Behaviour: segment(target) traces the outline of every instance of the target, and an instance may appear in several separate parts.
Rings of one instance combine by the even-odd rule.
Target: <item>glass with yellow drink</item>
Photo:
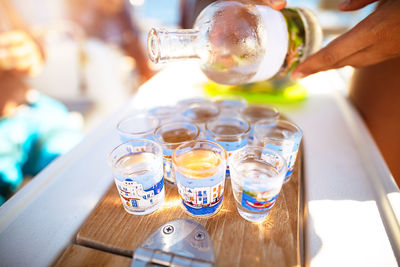
[[[204,218],[210,217],[218,212],[222,205],[224,189],[227,156],[224,148],[214,142],[202,140],[195,140],[183,144],[175,150],[172,157],[173,167],[175,172],[178,190],[182,200],[182,205],[185,211],[194,216]]]

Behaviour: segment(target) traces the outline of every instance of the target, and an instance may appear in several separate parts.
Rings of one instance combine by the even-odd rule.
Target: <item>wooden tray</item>
[[[143,216],[137,216],[129,214],[124,210],[116,188],[113,184],[103,199],[80,229],[76,240],[78,244],[121,255],[132,257],[133,251],[156,229],[169,221],[181,218],[188,218],[198,222],[204,226],[212,238],[216,259],[216,266],[301,266],[301,239],[300,214],[302,194],[301,178],[302,148],[300,148],[297,160],[291,180],[284,185],[276,203],[269,216],[264,222],[257,224],[246,221],[238,214],[233,197],[230,179],[226,180],[223,203],[222,207],[218,214],[208,219],[197,219],[186,214],[180,206],[180,201],[176,186],[165,184],[166,196],[165,203],[159,210],[152,214]]]
[[[72,245],[67,248],[63,254],[59,259],[55,265],[55,267],[70,266],[82,266],[87,267],[94,266],[92,267],[103,266],[109,266],[130,267],[132,259],[131,258],[93,249],[82,246],[76,245]]]

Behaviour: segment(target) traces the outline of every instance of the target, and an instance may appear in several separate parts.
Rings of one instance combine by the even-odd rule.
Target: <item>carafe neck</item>
[[[163,63],[171,61],[176,61],[186,59],[194,58],[198,58],[198,55],[196,51],[196,43],[198,39],[199,30],[189,29],[168,30],[160,28],[154,28],[150,31],[147,42],[148,48],[148,52],[151,60],[155,63]]]

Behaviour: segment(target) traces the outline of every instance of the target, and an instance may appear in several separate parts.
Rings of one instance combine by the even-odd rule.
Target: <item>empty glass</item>
[[[154,137],[155,141],[161,145],[163,149],[164,167],[164,178],[171,183],[175,183],[176,181],[174,172],[172,172],[172,162],[171,160],[174,149],[185,142],[197,139],[199,136],[200,131],[197,125],[188,122],[182,121],[177,121],[164,124],[157,128],[154,133]]]
[[[225,150],[221,146],[216,143],[204,140],[194,140],[180,145],[173,153],[172,160],[177,182],[178,191],[182,199],[182,205],[185,211],[194,216],[204,218],[210,217],[218,212],[222,205],[225,179],[226,165],[226,160],[227,156]]]
[[[269,214],[272,207],[273,207],[280,192],[287,169],[285,159],[276,152],[263,147],[253,146],[247,146],[233,153],[229,160],[230,171],[232,187],[237,209],[240,215],[245,219],[254,222],[259,222],[264,220]]]
[[[146,139],[153,140],[153,134],[155,129],[159,126],[160,122],[157,118],[146,113],[140,113],[133,115],[129,116],[121,120],[117,125],[117,130],[120,136],[121,142],[125,142],[129,140],[142,138]]]
[[[160,145],[152,141],[144,139],[138,139],[129,141],[118,146],[109,154],[109,162],[112,168],[115,183],[119,193],[124,209],[129,213],[139,215],[143,215],[151,213],[158,209],[163,202],[165,197],[164,186],[162,149]]]
[[[303,135],[302,130],[298,126],[293,123],[283,120],[278,120],[275,124],[271,124],[268,120],[261,120],[256,123],[254,132],[255,136],[255,142],[260,145],[275,151],[281,154],[285,159],[287,163],[287,171],[286,176],[284,181],[285,183],[289,181],[293,171],[302,137]]]

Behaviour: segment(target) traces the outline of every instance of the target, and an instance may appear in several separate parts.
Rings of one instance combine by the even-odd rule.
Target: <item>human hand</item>
[[[5,71],[12,71],[21,74],[28,75],[32,76],[38,73],[41,69],[43,62],[42,55],[39,47],[28,34],[23,31],[19,30],[11,31],[0,33],[0,72]]]
[[[362,67],[375,64],[386,60],[400,56],[400,1],[396,0],[389,0],[382,3],[376,10],[350,30],[333,41],[328,45],[298,65],[292,73],[292,78],[301,78],[317,72],[342,67],[348,65],[355,67]],[[348,0],[339,4],[339,8],[343,11],[350,11],[357,10],[377,0]]]
[[[257,4],[262,4],[267,5],[274,9],[279,10],[283,9],[286,5],[286,0],[252,0]]]

